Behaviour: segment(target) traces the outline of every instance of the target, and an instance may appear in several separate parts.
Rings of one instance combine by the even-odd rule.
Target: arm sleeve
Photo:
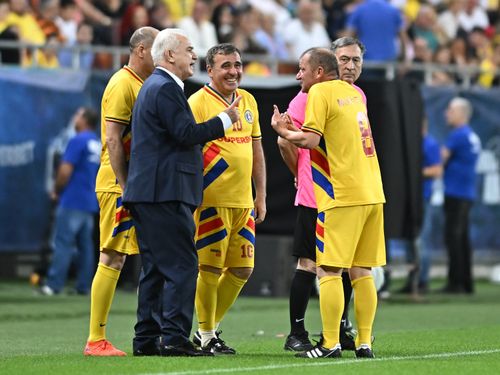
[[[222,121],[219,117],[215,117],[203,123],[197,124],[187,102],[183,97],[183,93],[177,85],[167,83],[162,86],[157,96],[156,103],[161,121],[167,132],[174,140],[183,145],[189,146],[203,143],[224,136],[224,129]]]
[[[315,133],[321,136],[323,136],[326,119],[326,115],[329,105],[327,100],[323,93],[314,86],[312,86],[310,90],[307,98],[307,102],[304,123],[301,129],[305,131],[310,131]]]

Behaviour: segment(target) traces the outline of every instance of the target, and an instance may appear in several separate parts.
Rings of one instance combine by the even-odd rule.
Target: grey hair
[[[330,48],[334,53],[338,49],[344,47],[352,45],[356,45],[360,48],[361,52],[361,56],[363,56],[366,50],[365,46],[364,45],[359,39],[351,37],[341,37],[332,42]]]
[[[463,114],[466,118],[467,123],[471,118],[473,113],[473,109],[471,104],[470,101],[462,97],[456,97],[452,99],[450,103],[452,106],[456,106],[460,108]]]
[[[154,41],[151,51],[153,62],[156,67],[164,60],[164,52],[167,50],[175,51],[180,43],[179,39],[176,37],[181,36],[188,37],[185,31],[181,29],[175,28],[168,28],[159,32]]]

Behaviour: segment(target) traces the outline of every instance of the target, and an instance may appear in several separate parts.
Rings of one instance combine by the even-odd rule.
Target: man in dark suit
[[[183,91],[183,81],[193,75],[193,67],[197,59],[191,43],[184,32],[178,29],[165,29],[158,34],[151,51],[156,69],[141,89],[134,108],[132,122],[132,145],[128,179],[124,195],[124,202],[130,209],[135,220],[143,268],[139,284],[137,320],[133,345],[135,355],[191,356],[213,355],[212,353],[196,349],[189,339],[192,323],[198,263],[194,241],[195,227],[192,214],[202,199],[203,171],[201,144],[224,136],[226,130],[239,120],[238,101],[214,118],[202,124],[196,124]]]

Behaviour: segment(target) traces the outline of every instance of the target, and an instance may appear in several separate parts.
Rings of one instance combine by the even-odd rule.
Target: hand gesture
[[[239,120],[240,116],[238,108],[238,105],[241,100],[242,96],[238,96],[224,112],[228,114],[233,124]]]
[[[271,125],[276,132],[280,135],[284,133],[282,132],[285,130],[297,131],[296,127],[294,126],[292,121],[291,118],[288,113],[280,113],[278,107],[275,105],[273,105],[274,110],[273,115],[271,119]]]

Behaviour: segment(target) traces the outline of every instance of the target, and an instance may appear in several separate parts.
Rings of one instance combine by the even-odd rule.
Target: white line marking
[[[184,375],[224,373],[249,372],[255,371],[274,370],[292,368],[302,367],[346,365],[346,364],[361,363],[365,364],[375,362],[401,361],[406,360],[417,360],[428,359],[445,358],[461,356],[472,356],[476,355],[500,353],[500,349],[492,349],[488,350],[484,350],[460,352],[443,353],[422,355],[418,356],[398,356],[369,359],[345,359],[347,360],[337,359],[333,360],[329,359],[319,359],[316,361],[306,359],[302,360],[297,358],[297,363],[292,364],[274,365],[261,366],[237,368],[219,368],[215,369],[174,372],[147,373],[142,375]]]

